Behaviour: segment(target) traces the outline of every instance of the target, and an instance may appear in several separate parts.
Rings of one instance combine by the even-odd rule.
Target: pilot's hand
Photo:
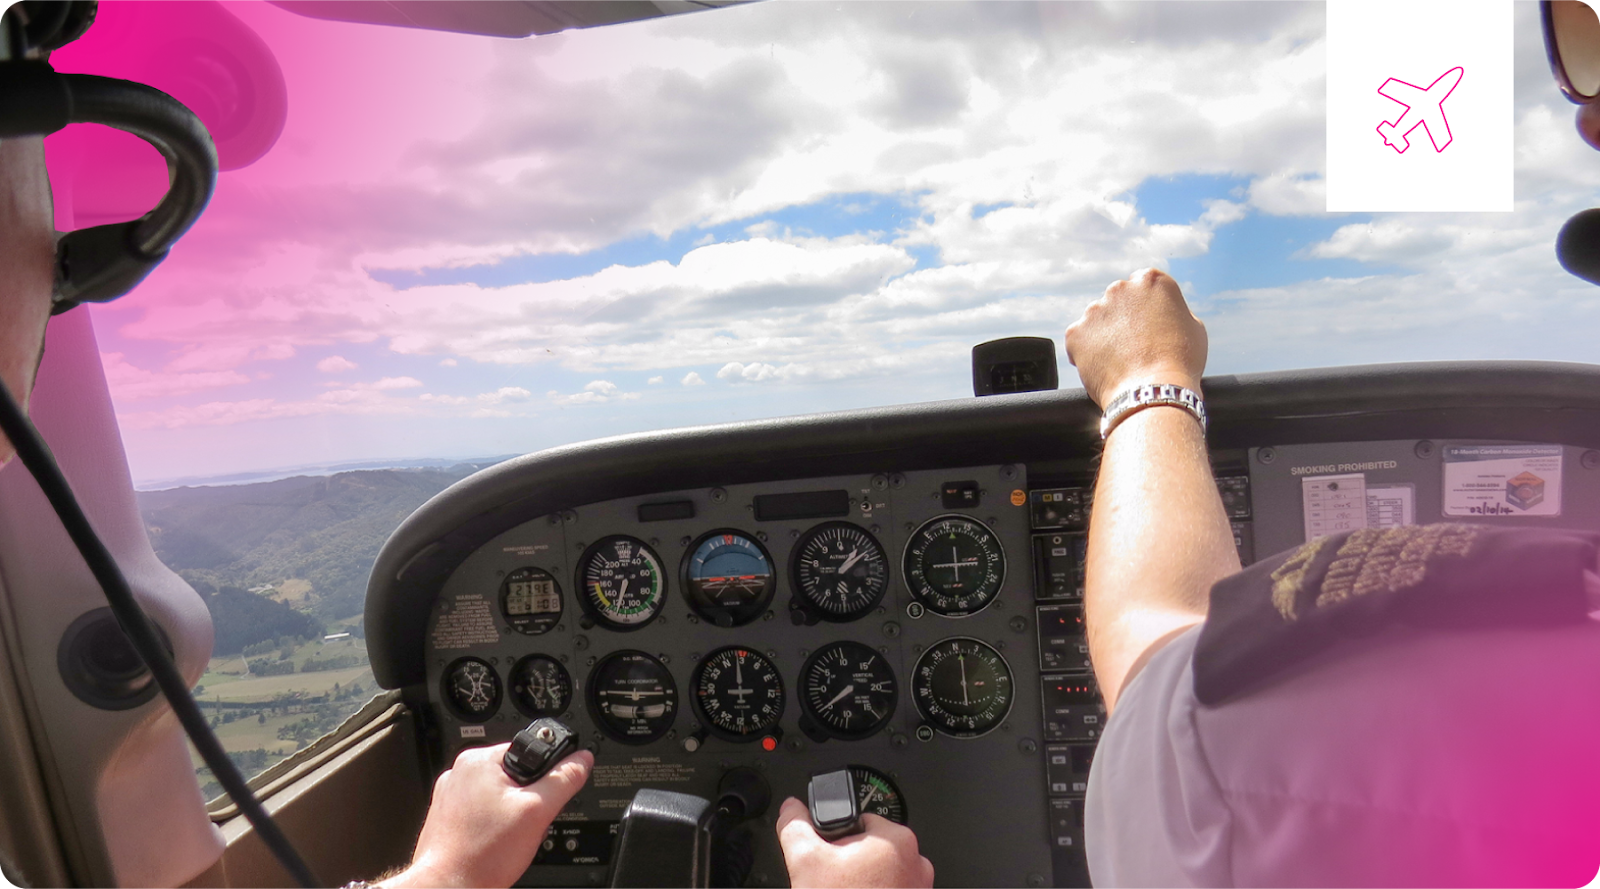
[[[830,843],[819,836],[811,824],[807,807],[799,800],[791,797],[782,804],[776,828],[789,873],[791,886],[797,889],[825,889],[831,887],[929,887],[933,885],[934,869],[928,859],[919,854],[916,836],[909,828],[874,814],[862,814],[863,832]]]
[[[41,138],[0,139],[0,377],[19,403],[25,405],[42,350],[45,326],[50,313],[54,271],[54,224],[50,190]],[[0,464],[4,464],[12,454],[11,444],[0,434]]]
[[[1065,338],[1068,358],[1077,368],[1088,395],[1103,409],[1109,400],[1128,387],[1148,383],[1178,384],[1198,392],[1207,356],[1207,334],[1204,324],[1191,313],[1175,280],[1157,269],[1146,269],[1109,286],[1101,299],[1089,305],[1081,318],[1067,329]]]
[[[409,869],[381,884],[388,889],[407,887],[509,887],[527,869],[557,814],[585,783],[595,763],[592,753],[582,750],[566,758],[544,777],[525,788],[517,785],[502,771],[501,762],[509,744],[463,750],[452,768],[441,774],[435,783],[431,805]]]

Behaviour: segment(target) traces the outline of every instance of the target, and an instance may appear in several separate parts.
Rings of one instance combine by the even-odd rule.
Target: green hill
[[[406,516],[437,492],[483,466],[464,464],[445,469],[351,471],[325,477],[296,477],[258,484],[178,488],[137,493],[138,503],[153,546],[164,562],[206,595],[218,627],[219,655],[223,639],[243,647],[268,630],[264,624],[258,632],[246,625],[257,620],[276,627],[295,625],[286,606],[317,619],[304,627],[352,617],[361,613],[368,575],[382,543]],[[237,598],[237,589],[262,600],[260,606]]]

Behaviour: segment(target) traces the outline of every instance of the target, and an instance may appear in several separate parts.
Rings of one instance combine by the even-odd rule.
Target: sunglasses
[[[1552,71],[1561,90],[1572,103],[1583,105],[1595,102],[1600,96],[1600,16],[1586,3],[1575,0],[1541,0],[1541,14],[1545,44]]]

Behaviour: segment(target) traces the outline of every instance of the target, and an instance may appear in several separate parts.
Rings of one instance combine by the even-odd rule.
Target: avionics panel
[[[505,741],[535,713],[553,712],[574,727],[598,758],[595,776],[566,812],[523,882],[532,885],[595,885],[606,877],[611,832],[637,788],[654,787],[716,798],[719,779],[736,766],[754,768],[769,782],[776,802],[758,827],[750,885],[782,885],[788,880],[772,830],[778,801],[804,792],[809,774],[857,766],[865,796],[885,812],[904,813],[944,885],[1045,886],[1053,881],[1040,665],[1033,585],[1034,553],[1025,469],[1008,465],[831,477],[676,491],[586,505],[523,523],[480,547],[445,581],[428,623],[428,690],[437,715],[443,764],[464,747]]]

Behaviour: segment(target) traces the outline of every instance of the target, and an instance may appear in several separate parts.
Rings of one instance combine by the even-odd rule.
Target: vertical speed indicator
[[[980,521],[961,515],[947,515],[930,520],[915,532],[906,549],[904,571],[911,594],[928,609],[940,615],[958,617],[973,614],[988,606],[998,594],[1004,581],[1006,567],[1003,546],[995,533]]]

